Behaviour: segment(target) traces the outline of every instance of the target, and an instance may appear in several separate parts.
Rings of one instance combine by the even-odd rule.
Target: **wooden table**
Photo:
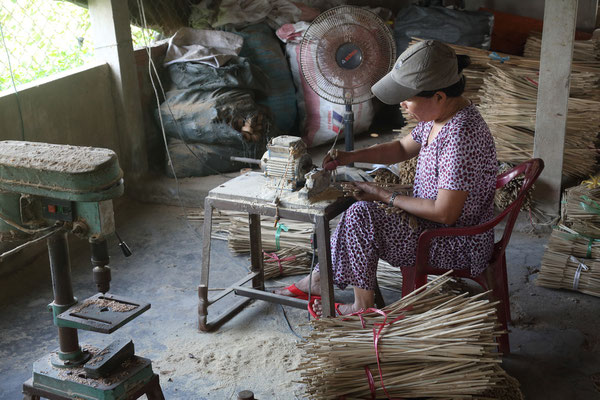
[[[276,190],[270,187],[268,178],[257,172],[250,172],[233,179],[210,191],[205,200],[205,215],[203,231],[203,256],[200,283],[198,287],[199,304],[198,309],[198,326],[201,331],[209,331],[217,328],[240,311],[253,299],[258,299],[295,307],[303,309],[307,309],[307,301],[291,297],[279,295],[265,291],[260,219],[261,215],[274,217],[278,214],[282,221],[293,220],[313,223],[315,225],[316,241],[320,270],[321,293],[324,317],[335,316],[333,284],[331,265],[330,233],[329,222],[349,207],[355,201],[350,198],[340,198],[334,201],[322,201],[311,203],[297,191]],[[249,216],[249,229],[251,252],[251,264],[250,273],[217,294],[208,300],[212,220],[213,208],[247,212]],[[213,320],[208,321],[208,307],[232,293],[243,297]],[[280,200],[279,208],[273,203],[277,194]],[[251,286],[242,286],[251,281]]]

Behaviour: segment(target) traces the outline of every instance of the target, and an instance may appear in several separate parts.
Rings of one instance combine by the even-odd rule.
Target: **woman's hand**
[[[327,153],[322,163],[322,167],[327,170],[335,170],[339,166],[345,165],[351,163],[352,152],[348,152],[335,149]]]
[[[391,194],[390,192],[378,185],[372,182],[348,182],[343,185],[344,192],[358,200],[363,201],[378,201],[387,202]]]

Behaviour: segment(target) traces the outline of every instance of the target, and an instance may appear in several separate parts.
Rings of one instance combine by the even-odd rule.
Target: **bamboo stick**
[[[477,296],[455,295],[441,290],[449,279],[447,274],[431,281],[425,286],[383,309],[387,316],[387,320],[380,314],[372,312],[362,314],[362,319],[357,316],[348,316],[311,321],[312,330],[307,342],[298,345],[305,353],[304,360],[298,367],[308,397],[321,399],[354,398],[369,398],[372,394],[364,371],[367,366],[373,377],[375,397],[388,397],[470,398],[487,393],[496,386],[506,385],[506,375],[499,366],[501,360],[494,341],[499,334],[494,304],[483,298],[485,293]],[[374,350],[374,333],[385,323],[378,341],[379,364],[384,377],[379,372],[377,355]],[[382,380],[388,393],[383,390]]]

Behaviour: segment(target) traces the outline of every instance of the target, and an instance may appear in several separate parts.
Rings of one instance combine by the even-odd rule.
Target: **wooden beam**
[[[542,158],[546,166],[536,184],[535,199],[541,210],[553,216],[559,215],[561,191],[563,160],[571,69],[578,0],[553,0],[545,2],[544,19],[541,51],[534,145],[534,157]]]
[[[111,72],[110,77],[114,100],[120,151],[120,163],[125,172],[127,178],[139,179],[147,170],[147,155],[137,72],[132,45],[129,15],[126,2],[118,0],[89,0],[88,4],[96,59],[108,63]]]

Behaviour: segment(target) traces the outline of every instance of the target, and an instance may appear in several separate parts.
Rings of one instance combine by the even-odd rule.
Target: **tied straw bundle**
[[[573,61],[584,62],[596,62],[600,61],[600,41],[592,39],[590,40],[574,40],[573,57]],[[541,32],[530,32],[525,44],[524,51],[524,56],[530,58],[539,59],[541,52],[542,36]]]
[[[531,158],[533,151],[537,102],[537,72],[519,68],[492,67],[490,74],[484,80],[484,84],[480,92],[481,102],[480,111],[495,139],[498,159],[509,163],[518,164]],[[564,173],[571,177],[581,178],[594,172],[596,164],[597,135],[600,130],[600,115],[597,111],[600,107],[600,102],[570,97],[568,105],[569,109],[566,130],[564,156]]]
[[[582,235],[594,238],[600,238],[600,187],[598,187],[596,178],[593,178],[588,181],[584,181],[583,184],[569,188],[564,191],[561,209],[561,218],[564,225]],[[584,182],[593,182],[590,186]]]
[[[284,222],[288,230],[280,230],[280,249],[277,251],[275,235],[278,229],[273,227],[272,221],[268,221],[263,217],[261,221],[261,235],[263,246],[263,260],[265,279],[269,279],[281,276],[304,275],[310,272],[312,260],[312,248],[311,244],[312,224],[289,220]],[[212,239],[228,240],[230,249],[235,253],[246,253],[250,251],[249,242],[249,226],[248,215],[242,212],[219,210],[214,210],[213,215],[213,230]],[[400,292],[402,285],[402,277],[400,269],[392,266],[383,260],[379,260],[377,274],[378,281],[381,288],[393,291]],[[192,221],[203,222],[204,215],[203,210],[188,213],[187,218]],[[293,239],[287,236],[293,234]]]
[[[589,254],[597,256],[600,252],[599,239],[588,239],[586,244],[586,239],[575,233],[556,228],[552,233],[547,249],[543,256],[539,275],[536,281],[536,285],[558,289],[568,289],[595,296],[600,297],[600,258],[583,258],[580,254]]]
[[[494,339],[500,334],[495,314],[495,304],[483,298],[484,294],[473,296],[448,294],[439,289],[449,280],[447,274],[432,280],[424,287],[406,296],[397,302],[381,310],[369,309],[362,313],[348,316],[315,320],[310,323],[313,329],[306,343],[299,344],[305,355],[299,366],[307,397],[323,399],[354,398],[395,398],[399,397],[468,398],[484,393],[504,379],[498,365],[501,361]]]
[[[498,157],[500,161],[518,164],[532,157],[536,112],[539,59],[509,55],[458,45],[449,45],[459,54],[467,54],[473,63],[463,71],[467,79],[467,89],[464,94],[479,106],[483,117],[489,125],[496,142]],[[596,137],[600,130],[600,115],[596,112],[600,106],[600,61],[574,61],[572,65],[569,106],[565,144],[564,170],[568,176],[580,178],[593,172],[597,147]],[[469,90],[469,80],[476,85]],[[409,124],[403,132],[413,128]],[[499,71],[504,73],[498,78]]]

